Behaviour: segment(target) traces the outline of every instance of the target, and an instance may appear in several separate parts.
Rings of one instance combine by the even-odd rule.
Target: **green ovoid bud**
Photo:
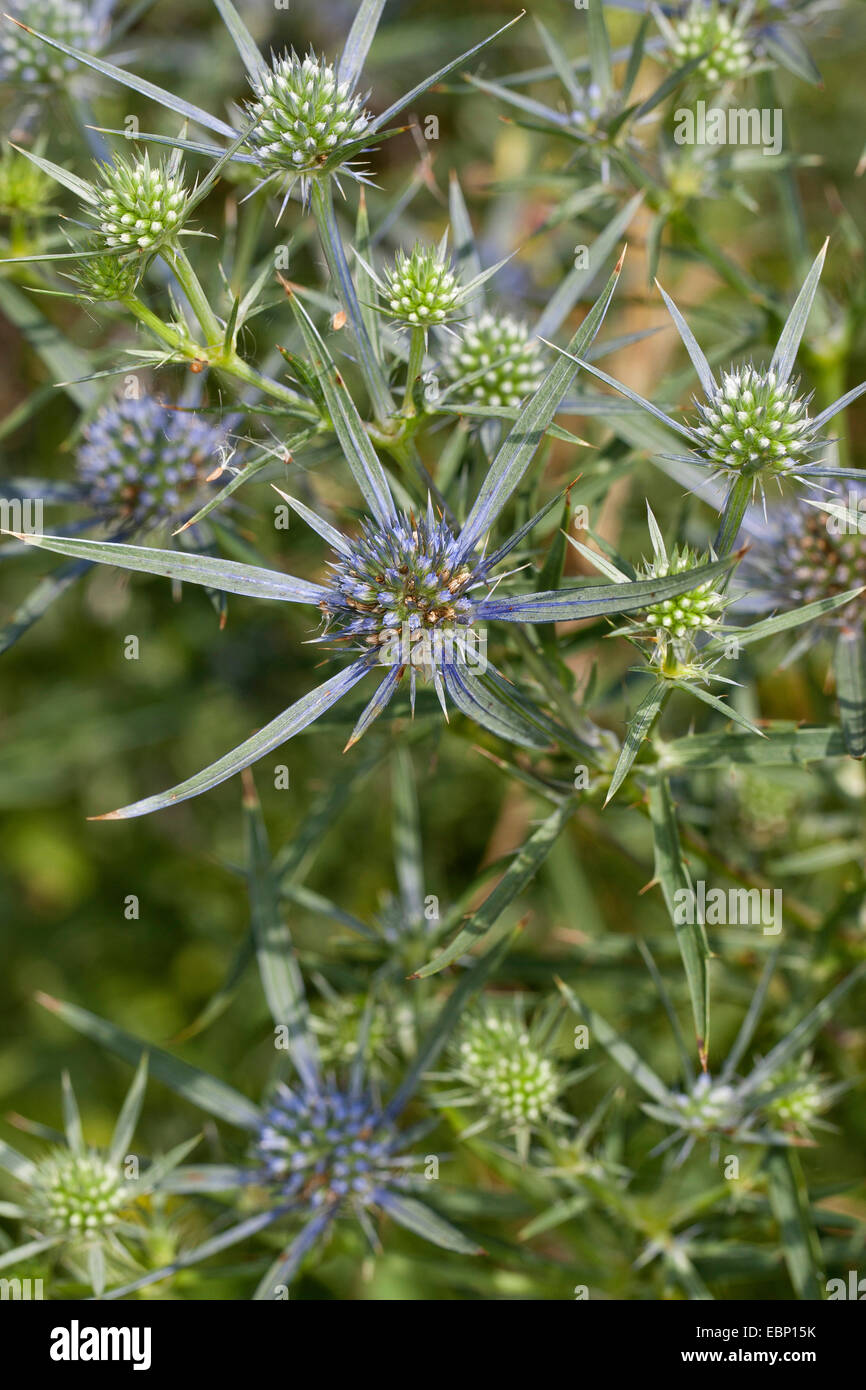
[[[129,1185],[122,1176],[117,1167],[95,1152],[74,1153],[64,1148],[56,1151],[38,1163],[28,1198],[29,1215],[37,1229],[48,1234],[71,1236],[101,1235],[111,1228],[134,1199]]]
[[[716,5],[708,6],[701,0],[695,0],[683,17],[672,24],[674,37],[670,45],[670,53],[678,67],[705,53],[709,55],[699,64],[693,75],[713,84],[743,77],[749,69],[751,62],[750,46],[738,16],[731,17]]]
[[[275,174],[293,173],[308,176],[336,169],[347,154],[354,153],[369,124],[362,97],[351,92],[347,84],[338,82],[334,68],[311,53],[302,60],[293,51],[273,60],[271,69],[263,79],[253,83],[255,100],[247,104],[248,116],[257,121],[249,142],[265,169]]]
[[[101,185],[95,188],[97,202],[92,214],[97,219],[97,230],[106,247],[116,250],[145,251],[155,250],[176,238],[183,224],[188,196],[181,171],[172,172],[167,164],[152,165],[146,154],[143,159],[128,163],[118,158],[113,164],[100,164]]]
[[[463,290],[442,250],[417,243],[409,254],[398,251],[393,265],[386,269],[384,295],[386,312],[397,321],[413,327],[423,327],[444,323],[454,316],[460,305]]]
[[[540,385],[544,369],[543,359],[534,339],[526,325],[508,316],[500,317],[486,313],[466,325],[459,343],[453,348],[446,360],[446,369],[451,380],[460,384],[455,395],[460,399],[492,407],[516,407]]]

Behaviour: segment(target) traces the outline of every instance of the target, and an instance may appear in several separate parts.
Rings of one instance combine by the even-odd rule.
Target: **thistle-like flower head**
[[[84,298],[107,302],[120,301],[135,293],[140,275],[140,266],[134,261],[124,260],[113,254],[108,253],[103,256],[81,259],[71,277]]]
[[[550,1114],[562,1085],[561,1075],[553,1060],[534,1045],[524,1020],[516,1015],[488,1008],[465,1022],[456,1040],[455,1055],[455,1073],[478,1104],[494,1119],[506,1125],[524,1128],[538,1124]]]
[[[132,1206],[136,1195],[134,1185],[125,1180],[117,1164],[95,1151],[75,1152],[60,1146],[36,1164],[27,1202],[28,1215],[36,1229],[51,1235],[66,1236],[96,1236],[107,1233]]]
[[[384,300],[385,312],[396,321],[412,327],[425,327],[446,322],[457,314],[464,296],[464,292],[443,247],[434,247],[417,242],[409,254],[398,250],[394,263],[385,269]]]
[[[446,372],[454,385],[456,398],[492,407],[517,407],[526,396],[538,388],[543,375],[544,362],[535,340],[525,324],[509,316],[498,317],[485,312],[478,318],[466,324],[461,337],[445,359]]]
[[[398,639],[405,623],[412,633],[470,624],[475,607],[467,592],[480,577],[475,567],[452,560],[457,544],[447,524],[434,516],[430,507],[424,519],[399,513],[388,531],[367,520],[335,564],[331,587],[322,604],[328,614],[338,620],[338,635],[354,638],[363,647],[376,647]]]
[[[765,475],[792,473],[809,461],[817,445],[813,423],[808,411],[808,400],[798,394],[799,384],[796,380],[781,382],[774,371],[758,371],[752,365],[741,369],[732,368],[704,401],[696,401],[699,418],[695,428],[703,443],[706,460],[724,474]]]
[[[362,96],[353,92],[348,83],[339,81],[333,67],[311,53],[301,60],[293,50],[272,58],[270,69],[260,80],[253,80],[254,100],[247,104],[247,115],[257,123],[250,137],[250,143],[264,170],[273,175],[296,175],[305,179],[337,170],[357,152],[370,121]]]
[[[679,1115],[682,1128],[691,1132],[706,1133],[735,1129],[742,1117],[742,1107],[734,1087],[726,1083],[714,1081],[708,1073],[702,1073],[688,1090],[671,1094],[672,1107]]]
[[[4,24],[0,26],[0,77],[8,82],[58,86],[80,67],[76,60],[45,44],[27,30],[16,25]],[[96,51],[99,46],[100,24],[88,8],[78,0],[19,0],[8,7],[12,17],[50,37],[89,53]]]
[[[7,217],[27,216],[35,217],[45,212],[52,196],[53,188],[51,180],[39,167],[12,148],[0,150],[0,216]]]
[[[740,17],[736,15],[732,17],[714,2],[709,4],[704,0],[694,0],[680,20],[672,21],[668,45],[671,58],[678,67],[704,54],[708,54],[698,66],[694,75],[712,84],[739,79],[747,74],[752,64],[751,47]]]
[[[817,506],[802,499],[786,499],[770,511],[768,519],[752,516],[747,523],[752,542],[741,579],[744,588],[754,588],[764,604],[786,610],[845,593],[866,584],[866,484],[850,483],[847,497],[823,497]],[[863,622],[863,597],[823,615],[813,627],[811,636],[827,629]]]
[[[114,251],[153,251],[174,239],[182,227],[189,194],[184,182],[182,170],[176,170],[167,162],[152,164],[146,153],[142,159],[127,161],[119,158],[99,166],[100,182],[94,188],[95,202],[89,212],[96,222],[97,235],[105,248]]]
[[[336,1207],[347,1201],[363,1206],[374,1203],[381,1188],[399,1182],[407,1165],[399,1131],[385,1116],[370,1094],[355,1094],[328,1083],[322,1083],[313,1088],[279,1085],[265,1110],[254,1148],[254,1178],[263,1185],[277,1188],[282,1196],[301,1197],[313,1207]]]
[[[808,1070],[808,1057],[790,1063],[773,1077],[770,1086],[770,1093],[763,1105],[771,1124],[808,1136],[810,1127],[832,1103],[833,1091],[826,1086],[822,1078]]]
[[[178,517],[205,497],[207,475],[214,470],[227,443],[224,432],[196,414],[170,409],[149,396],[136,400],[123,400],[102,409],[84,431],[78,453],[77,470],[87,503],[106,522],[131,530],[140,530]]]
[[[698,632],[716,629],[720,624],[725,603],[724,596],[713,585],[712,581],[706,581],[694,589],[671,599],[666,599],[647,608],[642,614],[636,615],[635,624],[658,639],[670,638],[676,641],[695,637]],[[656,578],[673,574],[680,574],[699,567],[703,560],[687,546],[673,548],[668,558],[656,558],[645,564],[640,572],[641,578]]]

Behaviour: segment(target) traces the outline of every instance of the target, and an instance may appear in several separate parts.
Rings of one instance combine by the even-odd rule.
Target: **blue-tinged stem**
[[[365,379],[376,418],[382,423],[394,413],[394,402],[388,387],[382,367],[376,357],[368,334],[346,258],[334,207],[332,179],[319,177],[312,180],[312,208],[326,260],[354,333],[359,350],[359,363]]]

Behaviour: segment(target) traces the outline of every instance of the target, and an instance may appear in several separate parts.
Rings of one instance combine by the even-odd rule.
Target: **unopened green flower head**
[[[153,251],[176,238],[183,223],[188,196],[181,171],[172,172],[166,163],[152,165],[147,153],[143,159],[129,162],[120,159],[100,165],[101,184],[95,188],[97,200],[91,214],[96,219],[98,233],[106,248],[119,251]]]
[[[725,1083],[715,1081],[706,1073],[700,1076],[688,1092],[677,1093],[674,1098],[675,1109],[681,1114],[682,1128],[700,1133],[735,1128],[740,1118],[740,1108],[733,1088]]]
[[[37,1164],[28,1199],[28,1213],[34,1225],[45,1234],[74,1236],[100,1234],[114,1226],[124,1209],[130,1206],[132,1199],[130,1188],[116,1166],[95,1152],[76,1153],[62,1147]]]
[[[58,86],[81,67],[76,60],[51,47],[18,25],[3,22],[0,26],[0,78],[16,83]],[[87,7],[76,0],[20,0],[8,8],[12,17],[50,37],[87,52],[95,52],[98,46],[99,24]]]
[[[53,194],[52,180],[30,160],[8,147],[0,153],[0,216],[9,217],[28,216],[35,217],[45,212]]]
[[[648,632],[683,639],[717,627],[720,621],[725,603],[724,597],[714,589],[712,581],[707,581],[692,590],[672,599],[666,599],[649,607],[637,616],[636,622]],[[666,559],[657,558],[644,567],[640,577],[649,579],[682,573],[702,563],[698,555],[687,547],[674,549]]]
[[[820,1115],[826,1107],[826,1099],[820,1079],[812,1076],[793,1065],[783,1074],[777,1075],[773,1080],[773,1088],[779,1088],[787,1084],[788,1089],[767,1102],[766,1109],[770,1118],[782,1126],[803,1130]]]
[[[725,474],[756,475],[762,473],[787,474],[808,463],[814,446],[814,428],[807,409],[808,400],[797,396],[798,382],[780,382],[775,371],[759,372],[752,365],[723,374],[722,381],[706,401],[697,403],[700,420],[695,427],[703,442],[702,455]]]
[[[85,298],[102,301],[122,301],[134,293],[139,280],[139,265],[111,254],[82,260],[75,269],[73,279]]]
[[[413,327],[441,324],[453,318],[461,303],[462,288],[443,251],[417,242],[409,254],[398,251],[393,265],[385,270],[385,306],[389,315],[398,321]]]
[[[476,1104],[484,1108],[493,1119],[523,1129],[539,1124],[549,1116],[561,1087],[561,1078],[555,1063],[541,1052],[533,1042],[521,1018],[488,1008],[481,1013],[466,1020],[456,1040],[455,1072]]]
[[[705,53],[709,55],[699,64],[693,75],[712,83],[728,81],[743,77],[749,70],[752,57],[749,44],[742,25],[737,17],[732,18],[715,4],[708,5],[702,0],[694,0],[682,19],[672,22],[674,36],[670,46],[671,57],[679,67]]]
[[[302,60],[292,51],[272,60],[271,68],[261,80],[252,82],[256,99],[247,104],[248,116],[257,121],[249,142],[265,169],[274,174],[291,173],[308,176],[335,170],[346,156],[356,152],[357,142],[364,137],[370,119],[363,107],[363,97],[352,93],[348,84],[339,82],[332,66],[319,59],[311,52]]]
[[[453,348],[446,360],[446,369],[451,380],[460,383],[457,393],[460,398],[493,407],[516,407],[540,385],[544,369],[543,358],[527,325],[509,316],[497,317],[487,312],[466,325],[460,340]]]

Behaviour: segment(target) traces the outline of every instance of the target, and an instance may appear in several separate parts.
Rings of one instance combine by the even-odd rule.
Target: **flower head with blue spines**
[[[301,1197],[314,1209],[348,1203],[372,1206],[383,1187],[399,1183],[410,1160],[405,1157],[400,1132],[384,1114],[369,1092],[352,1093],[326,1081],[293,1089],[283,1083],[278,1086],[266,1108],[254,1145],[255,1180],[287,1197]]]
[[[125,530],[138,531],[179,517],[185,512],[190,512],[207,491],[207,476],[216,470],[226,447],[226,431],[197,415],[169,408],[151,397],[120,401],[103,409],[85,429],[78,453],[77,470],[85,499],[95,514],[110,524],[121,524]]]
[[[470,624],[476,607],[468,596],[469,588],[483,580],[483,565],[474,566],[456,560],[456,540],[446,522],[435,517],[431,505],[424,519],[398,513],[391,528],[384,530],[369,520],[364,522],[359,536],[354,538],[334,566],[333,586],[323,604],[329,614],[338,620],[340,633],[356,638],[362,646],[375,647],[397,637],[405,622],[411,631],[429,630],[456,624],[464,626]]]

